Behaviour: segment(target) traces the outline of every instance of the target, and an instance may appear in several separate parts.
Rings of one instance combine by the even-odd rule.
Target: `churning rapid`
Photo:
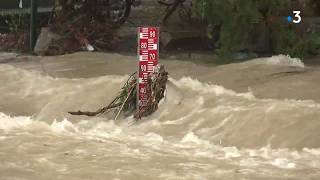
[[[72,74],[70,69],[62,69],[59,75],[34,71],[29,65],[21,67],[16,64],[0,64],[0,180],[23,179],[33,180],[54,179],[68,180],[131,179],[220,179],[224,180],[239,179],[267,180],[272,179],[320,179],[320,104],[312,99],[274,98],[262,98],[259,93],[263,92],[260,87],[271,90],[279,87],[275,81],[283,74],[287,78],[295,71],[303,74],[306,68],[301,61],[284,56],[277,56],[271,58],[255,60],[248,63],[218,67],[204,67],[186,62],[176,61],[164,61],[172,74],[165,98],[161,103],[159,110],[151,116],[135,123],[132,117],[123,118],[115,123],[108,115],[91,118],[85,117],[72,117],[66,113],[73,110],[95,110],[107,104],[117,93],[129,75],[113,74],[111,70],[104,75],[86,77],[80,75],[69,78],[67,74]],[[260,77],[264,83],[252,90],[244,83],[247,90],[240,93],[210,82],[213,77],[212,72],[218,77],[232,76],[231,70],[237,66],[237,72],[247,71],[249,80],[254,74],[249,68],[256,69],[260,74],[268,74],[261,69],[272,71],[272,82]],[[95,61],[95,68],[88,67],[92,72],[104,65],[116,69],[124,64],[118,55],[114,63],[103,63],[92,58],[87,61]],[[50,67],[54,68],[60,63],[65,68],[68,61],[75,61],[73,56],[53,62]],[[288,84],[300,85],[299,79]],[[282,89],[277,89],[278,94],[287,94]],[[280,68],[286,71],[274,72]],[[81,68],[87,69],[82,63]],[[198,73],[191,74],[191,70]]]

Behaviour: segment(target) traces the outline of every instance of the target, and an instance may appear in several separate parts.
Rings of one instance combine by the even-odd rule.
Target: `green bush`
[[[285,17],[284,10],[290,9],[291,1],[289,0],[208,0],[196,0],[194,8],[196,15],[208,23],[210,27],[219,27],[220,33],[218,43],[218,52],[220,56],[227,57],[234,52],[235,52],[245,49],[250,49],[255,37],[252,35],[257,33],[257,27],[263,25],[268,31],[273,53],[281,53],[291,55],[291,56],[303,58],[307,56],[318,48],[319,41],[317,42],[313,41],[314,34],[302,37],[301,37],[295,32],[295,28],[280,17]],[[272,20],[270,20],[270,17],[279,17]]]
[[[303,34],[298,34],[293,26],[284,26],[278,25],[272,32],[271,36],[273,51],[276,53],[287,54],[293,57],[306,58],[307,58],[313,55],[317,54],[317,51],[320,47],[320,36],[319,32],[311,32]]]

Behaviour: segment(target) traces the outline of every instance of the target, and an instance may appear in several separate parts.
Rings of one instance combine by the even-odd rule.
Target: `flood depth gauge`
[[[137,85],[138,86],[137,91],[138,89],[137,98],[138,108],[144,107],[149,99],[147,90],[148,78],[149,77],[154,73],[158,64],[159,58],[159,28],[157,27],[139,27],[138,30],[138,57],[139,61],[138,66],[139,66],[138,77],[139,81]]]

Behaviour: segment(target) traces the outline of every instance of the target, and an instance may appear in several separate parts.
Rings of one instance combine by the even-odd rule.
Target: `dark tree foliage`
[[[56,0],[57,7],[61,7],[61,11],[56,11],[55,17],[51,26],[53,31],[57,33],[63,37],[59,40],[51,45],[51,52],[48,54],[63,54],[67,52],[77,51],[88,44],[91,44],[95,49],[100,50],[112,49],[114,44],[115,36],[116,31],[118,27],[114,26],[109,20],[108,13],[103,13],[108,10],[108,6],[101,6],[101,4],[98,4],[98,0]]]
[[[195,10],[196,14],[209,24],[213,28],[219,27],[220,33],[218,44],[220,56],[226,56],[233,52],[245,49],[249,49],[256,36],[253,35],[257,33],[257,27],[263,27],[268,31],[269,41],[271,45],[270,51],[274,53],[279,53],[286,54],[297,57],[305,57],[311,54],[318,48],[319,42],[314,40],[316,33],[314,32],[307,35],[299,33],[295,26],[285,21],[285,17],[289,12],[285,11],[291,8],[291,0],[207,0],[195,0]]]

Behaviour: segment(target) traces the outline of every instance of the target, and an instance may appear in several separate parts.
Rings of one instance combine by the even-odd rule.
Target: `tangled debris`
[[[150,115],[155,112],[158,108],[158,105],[161,99],[163,99],[165,95],[166,85],[166,84],[168,80],[168,72],[165,71],[164,66],[160,66],[160,68],[156,74],[152,77],[148,79],[147,93],[149,98],[147,102],[146,106],[143,107],[137,110],[134,116],[136,119],[140,119],[141,117],[145,117]]]
[[[69,114],[74,115],[96,116],[102,114],[107,113],[113,110],[116,110],[115,120],[117,120],[120,114],[123,113],[128,116],[133,114],[135,119],[141,119],[142,117],[146,117],[152,114],[158,109],[158,105],[160,101],[165,96],[166,84],[168,80],[168,72],[166,72],[163,64],[153,75],[148,78],[148,84],[147,88],[148,100],[146,105],[138,109],[136,105],[137,103],[137,85],[138,81],[136,77],[136,73],[132,74],[127,81],[119,94],[109,105],[105,106],[94,112],[82,111],[73,112],[69,112]]]
[[[53,40],[47,49],[49,50],[45,54],[49,55],[53,55],[62,54],[73,52],[85,49],[90,51],[97,50],[101,51],[109,49],[112,49],[116,38],[115,34],[118,27],[110,21],[107,11],[109,7],[102,7],[99,5],[97,0],[89,0],[79,1],[71,0],[67,1],[63,0],[58,0],[58,4],[61,8],[61,10],[57,11],[53,21],[50,26],[50,30],[54,33],[60,36],[60,38]]]
[[[27,52],[29,49],[29,33],[27,32],[20,31],[18,32],[7,34],[1,34],[0,32],[0,50],[3,51],[17,50],[21,52]]]
[[[35,53],[43,55],[59,55],[83,50],[94,51],[92,50],[103,51],[113,49],[117,38],[116,34],[121,24],[114,23],[110,17],[110,5],[106,3],[106,0],[55,0],[56,4],[51,16],[49,18],[49,14],[43,15],[46,17],[39,17],[42,26],[47,26],[45,31],[38,29],[36,30],[40,33],[35,50]],[[10,16],[6,17],[6,19],[12,18],[13,23],[7,24],[14,27],[14,28],[5,34],[0,34],[0,50],[18,50],[23,52],[30,51],[29,42],[29,32],[28,28],[29,21],[29,17],[21,19],[20,16],[14,18]],[[43,23],[47,18],[50,19],[48,23]],[[19,18],[19,22],[15,19]]]

